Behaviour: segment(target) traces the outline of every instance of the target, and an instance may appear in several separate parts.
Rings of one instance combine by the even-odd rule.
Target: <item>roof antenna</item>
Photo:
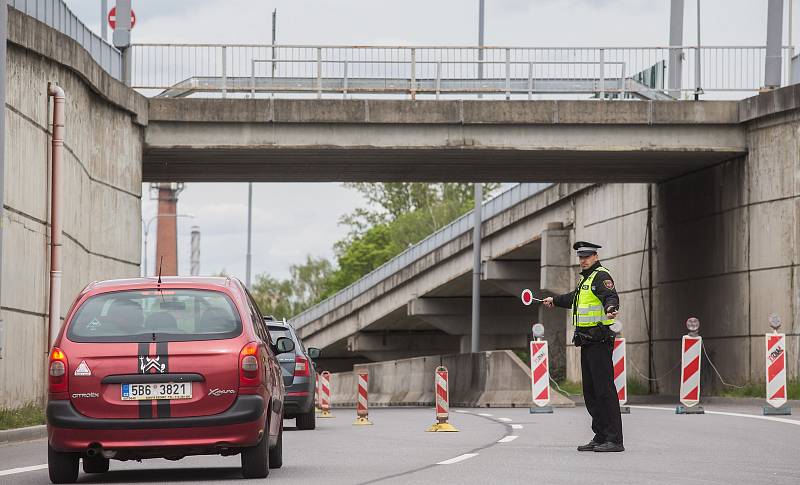
[[[160,258],[159,265],[158,276],[158,280],[157,282],[159,285],[162,284],[161,276],[163,261],[163,254]]]

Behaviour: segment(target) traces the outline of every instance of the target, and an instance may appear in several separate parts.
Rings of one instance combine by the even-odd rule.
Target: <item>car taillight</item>
[[[248,387],[251,386],[256,386],[260,384],[259,361],[258,344],[255,342],[250,342],[243,347],[240,353],[240,386]]]
[[[54,347],[51,352],[49,362],[49,393],[68,393],[68,382],[67,375],[68,363],[67,358],[63,351],[57,347]]]
[[[307,358],[303,356],[296,356],[295,361],[294,377],[310,377],[310,367],[309,362]]]

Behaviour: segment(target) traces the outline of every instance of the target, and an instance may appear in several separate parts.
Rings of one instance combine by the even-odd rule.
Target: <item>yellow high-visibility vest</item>
[[[604,272],[610,275],[609,271],[602,267],[597,267],[588,278],[580,283],[576,300],[577,304],[573,309],[573,324],[578,327],[593,327],[601,324],[609,326],[613,324],[614,319],[606,319],[606,313],[601,301],[594,293],[592,289],[593,280],[599,272]]]

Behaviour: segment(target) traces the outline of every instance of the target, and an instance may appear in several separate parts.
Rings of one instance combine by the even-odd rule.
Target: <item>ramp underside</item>
[[[182,146],[162,147],[149,146],[145,149],[143,165],[143,181],[150,182],[178,180],[186,182],[318,182],[375,181],[530,182],[543,181],[562,182],[653,182],[660,181],[744,155],[746,150],[737,148],[703,149],[653,149],[643,148],[626,150],[592,149],[577,150],[469,148],[354,148],[325,146],[303,147],[252,146],[246,147]]]

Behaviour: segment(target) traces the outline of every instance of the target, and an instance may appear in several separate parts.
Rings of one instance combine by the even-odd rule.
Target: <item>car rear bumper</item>
[[[264,430],[265,412],[264,399],[258,395],[240,395],[226,412],[209,416],[137,419],[107,419],[86,417],[77,412],[69,401],[50,401],[47,406],[48,436],[51,446],[58,451],[84,451],[90,446],[100,446],[105,449],[151,448],[147,456],[169,456],[167,449],[173,448],[194,449],[193,455],[203,448],[213,450],[229,447],[233,448],[257,444]],[[165,453],[157,452],[152,448],[163,448]]]
[[[284,418],[290,419],[295,417],[300,414],[306,414],[310,412],[314,412],[314,397],[313,392],[303,391],[290,391],[288,389],[284,399]],[[305,395],[292,395],[291,392],[300,393],[305,392]]]

